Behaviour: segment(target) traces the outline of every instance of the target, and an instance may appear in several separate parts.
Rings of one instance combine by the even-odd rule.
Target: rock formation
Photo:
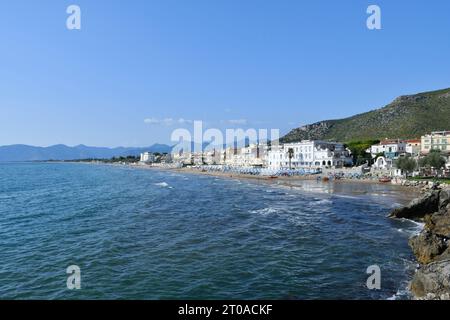
[[[424,230],[418,235],[410,239],[409,243],[420,265],[415,274],[411,283],[411,291],[414,296],[419,299],[450,299],[450,189],[445,190],[432,190],[421,197],[413,201],[406,207],[394,210],[389,216],[393,218],[404,218],[424,222],[425,224]]]

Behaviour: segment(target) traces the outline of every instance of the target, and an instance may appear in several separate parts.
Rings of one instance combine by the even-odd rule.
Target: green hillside
[[[417,138],[426,133],[433,131],[450,130],[450,88],[442,90],[422,93],[406,96],[402,96],[396,99],[391,103],[383,108],[364,113],[343,119],[323,121],[313,124],[294,129],[281,139],[281,142],[293,142],[308,139],[319,139],[346,142],[358,140],[393,138]]]

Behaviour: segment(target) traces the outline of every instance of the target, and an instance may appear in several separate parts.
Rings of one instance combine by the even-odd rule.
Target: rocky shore
[[[450,294],[450,192],[450,188],[433,185],[430,189],[425,191],[421,197],[412,201],[408,206],[393,210],[388,217],[403,219],[408,219],[424,223],[425,227],[420,234],[415,236],[410,239],[409,243],[418,262],[419,266],[414,275],[410,285],[411,292],[416,299],[439,300],[450,300]]]

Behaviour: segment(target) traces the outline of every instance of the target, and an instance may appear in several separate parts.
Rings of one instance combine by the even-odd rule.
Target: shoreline
[[[269,176],[255,175],[239,173],[227,173],[215,171],[203,171],[202,169],[189,167],[179,167],[156,165],[145,165],[133,163],[109,163],[101,162],[79,161],[43,161],[47,163],[63,163],[82,164],[99,165],[134,168],[138,169],[174,172],[185,174],[200,175],[225,178],[264,181],[268,181],[272,182],[277,181],[317,181],[318,177],[323,178],[327,176],[323,174],[310,174],[291,176],[277,176],[274,178]],[[431,189],[435,183],[427,180],[421,181],[412,181],[404,179],[395,178],[391,181],[398,181],[406,183],[380,182],[378,176],[368,177],[363,176],[360,178],[352,178],[344,177],[334,178],[323,182],[342,183],[369,184],[390,186],[401,187],[409,191],[413,190],[418,193]],[[450,188],[450,184],[446,186]],[[441,184],[445,186],[447,184]]]
[[[317,181],[317,177],[322,181],[323,176],[319,174],[314,175],[292,176],[278,176],[274,178],[267,176],[245,174],[217,172],[213,171],[202,171],[201,169],[185,168],[169,168],[157,166],[129,165],[123,165],[135,168],[149,169],[182,173],[188,174],[218,177],[234,179],[240,179],[264,181],[276,182],[277,181]],[[357,183],[370,184],[405,187],[410,190],[412,189],[420,189],[420,186],[405,186],[389,183],[384,183],[379,181],[378,178],[370,178],[352,179],[343,177],[338,179],[333,179],[323,182],[342,183]]]
[[[154,166],[134,164],[112,163],[90,162],[72,162],[76,164],[93,165],[119,167],[140,170],[152,170],[162,172],[168,172],[196,176],[203,176],[222,179],[234,180],[251,181],[257,183],[263,183],[268,185],[302,189],[302,182],[313,183],[321,184],[323,186],[330,186],[331,193],[337,192],[344,195],[353,196],[360,196],[367,193],[357,191],[353,192],[348,190],[341,190],[336,191],[334,187],[341,187],[343,189],[347,186],[370,185],[376,187],[382,187],[402,195],[400,206],[405,206],[420,195],[423,190],[423,185],[405,185],[379,182],[378,179],[369,178],[357,179],[342,178],[326,181],[316,179],[322,175],[286,176],[280,176],[274,179],[267,176],[217,172],[208,171],[204,172],[200,169],[163,166]],[[303,189],[304,191],[313,192],[313,191]],[[60,162],[63,163],[73,163],[71,162]]]
[[[302,182],[317,182],[326,185],[370,185],[390,188],[390,189],[403,192],[406,199],[405,205],[420,195],[422,186],[408,186],[396,184],[379,182],[378,179],[351,179],[347,178],[333,179],[328,181],[318,180],[317,177],[322,177],[319,175],[291,176],[281,176],[274,179],[267,176],[256,176],[245,174],[226,173],[218,172],[202,172],[201,170],[189,168],[169,168],[151,167],[145,168],[142,169],[158,170],[183,174],[214,177],[224,179],[235,179],[259,182],[271,185],[276,185],[288,187],[297,187]],[[142,168],[139,166],[132,166],[138,168]]]

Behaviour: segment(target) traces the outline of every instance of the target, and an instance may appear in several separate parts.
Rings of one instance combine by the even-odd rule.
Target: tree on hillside
[[[431,150],[429,154],[426,156],[420,159],[419,162],[420,167],[425,167],[430,168],[432,167],[438,169],[445,167],[445,165],[446,161],[444,157],[442,157],[441,152],[440,150]]]
[[[417,161],[414,159],[408,156],[406,157],[400,157],[395,163],[396,167],[406,173],[406,175],[407,175],[412,172],[417,168]]]

